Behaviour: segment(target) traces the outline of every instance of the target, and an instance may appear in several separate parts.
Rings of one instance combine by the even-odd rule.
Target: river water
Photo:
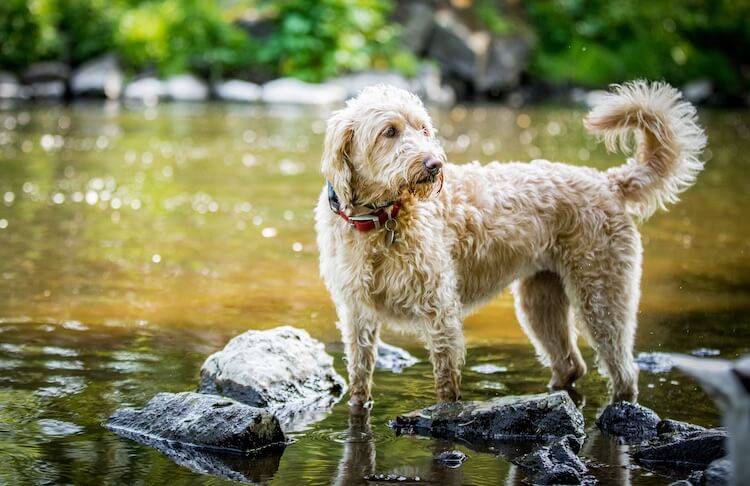
[[[142,405],[157,392],[194,390],[202,361],[241,331],[287,325],[302,327],[326,344],[344,375],[334,310],[318,276],[312,209],[322,184],[319,162],[327,109],[206,104],[129,107],[113,104],[78,104],[71,106],[0,106],[0,484],[223,484],[226,480],[189,471],[160,453],[109,433],[100,425],[117,407]],[[669,213],[659,213],[642,226],[645,253],[636,351],[681,351],[709,348],[730,359],[750,351],[750,166],[750,113],[746,111],[701,111],[709,138],[706,168],[697,183]],[[279,456],[231,462],[231,468],[250,480],[282,485],[356,483],[366,474],[396,474],[434,484],[520,484],[524,475],[496,453],[434,440],[395,436],[386,425],[395,415],[431,404],[434,399],[428,357],[415,338],[386,334],[386,340],[411,350],[422,362],[400,373],[376,371],[375,406],[369,417],[350,417],[345,403],[339,403],[328,417],[295,435],[295,441]],[[512,109],[491,104],[431,110],[452,162],[545,158],[604,168],[623,162],[623,155],[606,153],[581,127],[583,111],[569,107],[540,106]],[[463,394],[467,400],[543,391],[548,377],[518,325],[506,293],[465,321],[468,352]],[[582,453],[594,474],[606,484],[664,484],[666,480],[630,465],[625,448],[598,434],[593,420],[606,402],[606,380],[596,372],[591,350],[583,350],[591,371],[578,385],[589,437]],[[716,427],[721,419],[709,399],[687,378],[675,371],[662,374],[641,373],[641,402],[663,416]],[[460,469],[445,469],[432,462],[432,455],[449,447],[463,450],[470,458]],[[485,362],[508,369],[488,376],[469,369]]]

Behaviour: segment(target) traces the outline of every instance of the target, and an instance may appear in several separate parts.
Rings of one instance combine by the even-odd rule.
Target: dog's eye
[[[398,131],[394,126],[389,126],[383,133],[385,137],[389,138],[393,138],[397,135]]]

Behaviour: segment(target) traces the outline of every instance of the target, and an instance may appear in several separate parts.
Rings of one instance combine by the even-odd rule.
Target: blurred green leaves
[[[720,0],[712,1],[690,0],[664,0],[657,2],[626,0],[615,2],[603,0],[530,0],[525,3],[527,15],[538,41],[531,69],[534,76],[554,84],[567,82],[592,86],[598,86],[634,78],[665,79],[677,86],[698,78],[709,78],[724,92],[738,94],[743,82],[742,66],[750,65],[750,54],[745,46],[750,46],[750,30],[746,24],[750,14],[750,3],[746,0]]]
[[[400,52],[397,40],[398,28],[386,20],[392,6],[390,2],[374,0],[288,0],[276,1],[264,0],[259,5],[263,12],[276,20],[278,31],[272,35],[268,41],[259,47],[258,58],[260,62],[270,65],[283,75],[291,75],[307,81],[319,81],[342,72],[357,71],[374,68],[395,68],[412,75],[416,69],[416,59]]]

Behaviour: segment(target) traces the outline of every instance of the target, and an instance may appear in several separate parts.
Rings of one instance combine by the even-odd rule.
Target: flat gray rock
[[[199,392],[229,397],[248,405],[267,409],[276,415],[289,428],[300,426],[325,416],[332,405],[339,401],[346,389],[345,380],[333,369],[333,358],[325,352],[324,345],[311,337],[306,331],[287,326],[264,331],[248,331],[230,340],[224,349],[210,356],[202,366]]]
[[[667,434],[661,435],[635,448],[632,454],[636,462],[650,469],[661,470],[693,470],[706,468],[715,460],[723,458],[727,454],[726,443],[727,435],[726,431],[718,429],[707,429]]]
[[[584,421],[582,415],[565,391],[558,393],[521,396],[508,396],[481,402],[468,401],[438,404],[398,417],[389,424],[398,434],[414,434],[447,438],[460,438],[468,441],[537,440],[547,440],[568,435],[579,437],[584,436]]]
[[[266,411],[245,405],[227,398],[190,392],[181,393],[159,393],[141,409],[122,409],[115,412],[107,421],[105,425],[108,429],[118,434],[148,445],[163,443],[202,450],[245,454],[274,446],[284,446],[286,439],[277,419]]]

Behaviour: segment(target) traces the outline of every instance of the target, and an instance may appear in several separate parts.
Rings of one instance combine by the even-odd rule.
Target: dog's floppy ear
[[[353,137],[353,121],[342,110],[333,114],[328,121],[326,132],[321,166],[323,174],[332,186],[338,198],[341,210],[348,214],[351,209],[352,197],[351,180],[352,176],[350,164],[348,159]]]

